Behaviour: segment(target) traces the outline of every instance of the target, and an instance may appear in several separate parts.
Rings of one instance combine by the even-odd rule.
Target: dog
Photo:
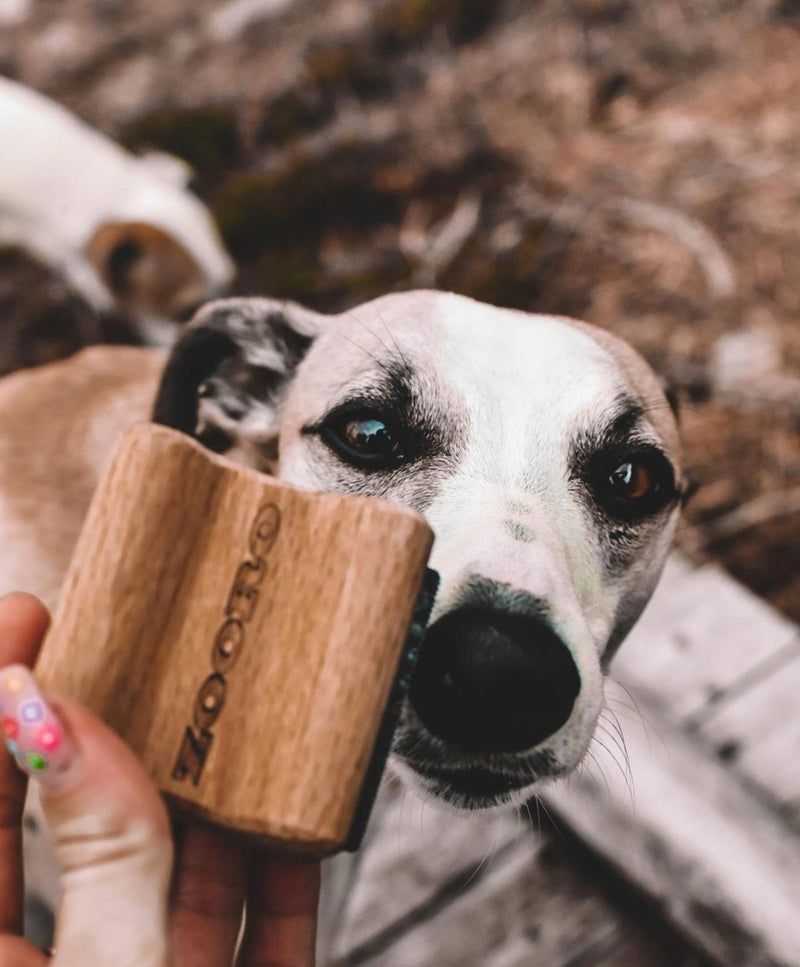
[[[392,753],[398,769],[423,793],[465,810],[523,801],[545,782],[574,770],[588,748],[603,702],[603,669],[640,614],[657,583],[672,537],[685,487],[675,417],[658,379],[631,347],[604,331],[574,320],[494,308],[454,294],[421,291],[389,295],[334,317],[259,297],[208,303],[185,330],[167,359],[154,350],[106,347],[90,349],[67,361],[0,381],[0,543],[6,550],[0,570],[0,591],[21,587],[53,603],[98,475],[119,428],[149,418],[192,435],[209,449],[303,488],[380,497],[410,505],[427,517],[436,535],[431,563],[442,579]]]
[[[167,344],[175,333],[171,321],[224,290],[233,276],[233,266],[204,205],[187,190],[190,171],[184,163],[163,153],[135,157],[49,99],[16,82],[0,77],[0,136],[5,147],[0,164],[0,245],[21,248],[58,272],[79,296],[99,312],[122,308],[138,322],[144,339]]]

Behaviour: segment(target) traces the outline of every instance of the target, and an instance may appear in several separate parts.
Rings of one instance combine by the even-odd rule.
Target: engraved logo
[[[276,539],[280,528],[281,518],[280,509],[270,502],[259,508],[249,534],[249,557],[237,568],[224,611],[224,619],[215,636],[211,654],[212,671],[203,682],[196,696],[191,723],[186,729],[172,772],[172,778],[180,781],[190,778],[195,786],[199,783],[213,739],[213,728],[225,703],[227,678],[240,657],[245,641],[247,623],[251,620],[258,600],[260,586],[266,573],[266,558]]]

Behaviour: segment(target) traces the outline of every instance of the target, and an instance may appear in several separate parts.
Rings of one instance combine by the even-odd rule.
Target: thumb
[[[53,967],[167,967],[167,897],[172,861],[172,840],[166,810],[154,786],[131,750],[120,738],[87,711],[72,702],[44,698],[27,668],[18,664],[0,671],[0,699],[6,733],[14,733],[9,744],[21,768],[39,782],[42,805],[62,874],[62,898],[57,917]]]

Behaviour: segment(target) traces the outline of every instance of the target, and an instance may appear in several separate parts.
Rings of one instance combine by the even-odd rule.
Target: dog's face
[[[437,535],[431,562],[442,580],[395,746],[395,755],[427,792],[462,807],[477,808],[526,796],[538,782],[574,769],[589,745],[602,704],[602,666],[634,623],[657,582],[675,525],[682,483],[675,421],[657,379],[634,351],[608,334],[570,320],[501,310],[450,294],[419,292],[388,296],[336,317],[322,317],[299,308],[257,299],[216,302],[202,311],[173,353],[157,402],[155,419],[188,431],[214,449],[301,487],[385,498],[411,505],[427,517]]]

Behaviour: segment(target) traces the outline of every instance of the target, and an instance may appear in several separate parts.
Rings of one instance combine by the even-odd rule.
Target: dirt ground
[[[800,2],[794,0],[410,0],[15,0],[0,4],[0,70],[61,100],[87,120],[135,149],[164,148],[187,158],[238,265],[237,291],[295,298],[323,310],[339,309],[390,289],[436,285],[503,305],[581,316],[629,339],[680,392],[687,461],[697,485],[677,540],[697,560],[713,558],[796,620],[800,620],[800,118]],[[131,339],[125,319],[99,319],[55,278],[15,251],[0,253],[0,372],[64,355],[87,341]]]

